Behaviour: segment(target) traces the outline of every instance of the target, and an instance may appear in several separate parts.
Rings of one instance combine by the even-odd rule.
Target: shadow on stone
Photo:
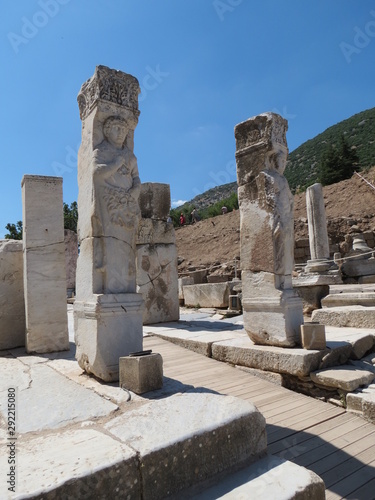
[[[175,394],[188,392],[193,393],[221,394],[216,391],[203,387],[195,387],[191,385],[181,383],[180,381],[164,376],[163,379],[163,385],[162,389],[157,390],[142,394],[142,398],[150,400],[155,399],[162,399],[171,396]]]

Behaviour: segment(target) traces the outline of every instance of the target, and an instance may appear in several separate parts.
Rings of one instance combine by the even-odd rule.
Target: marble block
[[[65,350],[69,349],[66,297],[66,279],[63,210],[62,183],[62,178],[54,177],[25,175],[22,180],[23,220],[24,291],[25,295],[26,330],[26,348],[28,352],[44,353]]]
[[[142,394],[151,391],[161,389],[163,385],[163,361],[162,356],[158,353],[152,353],[145,355],[120,357],[119,362],[119,385],[137,394]]]
[[[321,350],[326,349],[326,345],[325,326],[317,323],[307,323],[301,326],[301,344],[304,349],[313,350]]]

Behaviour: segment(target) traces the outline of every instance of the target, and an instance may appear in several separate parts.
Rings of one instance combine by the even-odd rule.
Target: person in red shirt
[[[183,213],[182,212],[179,219],[180,225],[181,226],[185,225],[186,221],[185,217]]]

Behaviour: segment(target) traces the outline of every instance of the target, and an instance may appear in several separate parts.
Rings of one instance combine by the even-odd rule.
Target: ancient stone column
[[[141,185],[140,206],[142,218],[138,227],[137,242],[137,289],[142,295],[145,302],[145,307],[143,317],[143,324],[147,324],[172,321],[178,321],[179,315],[178,277],[177,252],[175,233],[173,223],[167,222],[170,210],[170,188],[169,184],[153,183],[145,183]]]
[[[322,186],[320,183],[315,183],[306,190],[306,202],[308,222],[309,240],[311,260],[308,261],[304,272],[322,272],[326,271],[330,268],[329,257],[329,244],[325,209]]]
[[[302,302],[292,288],[292,274],[294,262],[294,245],[293,200],[287,181],[283,175],[288,152],[286,140],[287,122],[280,116],[273,113],[265,113],[238,124],[235,128],[237,172],[240,214],[242,286],[243,294],[244,326],[250,338],[257,344],[281,346],[293,346],[300,343],[300,326],[303,322]]]
[[[128,74],[101,66],[97,66],[94,76],[84,83],[78,96],[78,100],[82,125],[82,141],[78,156],[78,183],[79,187],[78,204],[78,233],[80,245],[80,254],[78,258],[76,282],[76,299],[74,309],[76,357],[80,366],[88,372],[105,381],[119,380],[119,358],[142,349],[142,318],[143,302],[141,294],[136,293],[136,233],[140,216],[139,202],[140,182],[136,158],[133,153],[134,143],[134,131],[138,121],[138,96],[140,89],[137,79]]]
[[[67,317],[66,282],[63,207],[62,178],[56,177],[25,175],[22,180],[23,220],[23,239],[24,285],[26,322],[26,351],[31,352],[44,353],[65,350],[69,349],[69,341]]]

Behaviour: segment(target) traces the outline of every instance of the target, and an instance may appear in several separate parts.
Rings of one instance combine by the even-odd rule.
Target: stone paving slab
[[[333,387],[350,392],[356,390],[358,387],[369,384],[375,379],[375,373],[367,370],[360,369],[351,365],[343,365],[339,367],[335,367],[314,372],[310,374],[311,379],[316,383],[324,386]]]
[[[371,306],[375,306],[375,292],[368,292],[350,293],[344,292],[346,293],[334,294],[330,294],[323,298],[321,302],[323,308],[361,305],[366,307]]]
[[[193,497],[197,500],[236,499],[245,499],[268,500],[272,499],[283,500],[292,500],[297,499],[316,500],[325,499],[325,488],[323,480],[316,474],[293,463],[271,455],[270,455],[253,464],[245,469],[225,478],[217,484],[204,492]]]
[[[61,498],[89,499],[96,498],[105,498],[118,499],[122,498],[137,499],[141,498],[141,485],[137,453],[125,444],[93,429],[80,429],[33,437],[28,440],[17,440],[16,485],[17,498],[41,497],[46,500]],[[16,498],[7,489],[6,481],[0,480],[0,498]],[[1,454],[0,463],[0,471],[7,471],[9,467],[6,462],[6,454]]]
[[[375,307],[356,306],[352,305],[353,306],[337,307],[319,309],[312,312],[312,321],[316,321],[322,324],[339,327],[375,328]]]
[[[36,363],[27,365],[16,359],[8,359],[6,364],[0,363],[0,390],[0,412],[5,419],[7,404],[7,389],[14,386],[17,390],[17,409],[18,416],[17,431],[22,433],[62,427],[72,423],[109,414],[118,409],[116,405],[58,373],[51,367],[43,363]]]

